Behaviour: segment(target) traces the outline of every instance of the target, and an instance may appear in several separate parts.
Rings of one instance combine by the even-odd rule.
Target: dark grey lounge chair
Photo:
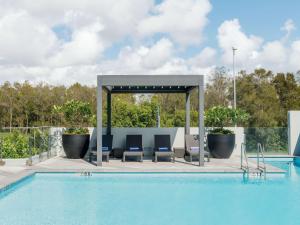
[[[127,135],[126,138],[126,149],[123,153],[123,157],[122,161],[125,162],[126,158],[126,156],[135,156],[140,158],[140,162],[143,162],[143,150],[142,139],[142,135]]]
[[[158,157],[170,157],[172,162],[175,162],[175,156],[173,150],[172,152],[171,144],[170,135],[154,135],[154,161],[157,162]]]
[[[186,156],[188,156],[190,161],[192,162],[193,161],[193,157],[195,157],[199,158],[199,135],[185,135],[185,145],[186,147],[185,152]],[[209,163],[210,159],[210,153],[204,150],[204,157],[206,157]]]
[[[102,135],[102,156],[106,157],[106,161],[109,162],[109,156],[112,150],[113,139],[113,135]],[[90,163],[92,160],[92,156],[97,155],[97,141],[96,141],[92,144],[90,152]]]

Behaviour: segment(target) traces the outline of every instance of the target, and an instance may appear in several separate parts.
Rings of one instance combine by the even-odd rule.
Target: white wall
[[[127,134],[141,134],[143,137],[143,144],[146,155],[151,153],[149,152],[153,149],[154,145],[154,134],[170,134],[171,138],[172,147],[184,147],[184,127],[179,128],[112,128],[113,142],[113,147],[116,148],[120,147],[121,148],[125,146],[125,139]],[[234,131],[236,135],[236,147],[233,152],[232,156],[240,155],[240,148],[241,144],[244,140],[244,128],[240,127],[234,128],[227,128]],[[93,127],[89,129],[91,136],[91,144],[95,145],[96,139],[96,131]],[[58,154],[62,155],[64,154],[62,150],[61,139],[56,138],[58,143],[55,144]],[[62,128],[51,128],[51,134],[62,132]],[[190,131],[192,135],[193,134],[198,134],[198,128],[192,127]],[[103,134],[106,134],[106,129],[103,129]]]
[[[288,142],[289,154],[291,155],[300,156],[300,111],[289,111],[288,114]]]

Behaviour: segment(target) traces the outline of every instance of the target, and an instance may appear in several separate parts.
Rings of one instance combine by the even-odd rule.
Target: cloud
[[[217,61],[216,55],[217,57],[217,51],[214,49],[210,47],[205,47],[200,53],[190,59],[189,60],[189,64],[194,66],[203,67],[212,66],[216,64],[216,59]]]
[[[7,13],[0,15],[0,64],[21,64],[26,66],[31,65],[38,65],[43,64],[44,59],[51,53],[56,46],[57,42],[56,36],[50,28],[41,23],[26,12],[27,11],[20,10],[15,11],[11,11]]]
[[[97,74],[209,74],[217,66],[226,66],[231,69],[232,61],[232,47],[237,47],[236,59],[237,69],[253,70],[258,67],[263,67],[277,71],[296,71],[300,69],[300,40],[290,40],[291,33],[297,28],[292,19],[287,19],[281,29],[285,33],[283,37],[277,40],[265,41],[257,35],[247,33],[246,28],[242,27],[238,19],[234,19],[223,21],[217,30],[217,47],[212,48],[203,44],[205,37],[204,31],[208,23],[208,16],[212,8],[209,0],[164,0],[157,3],[153,0],[121,0],[117,1],[105,0],[91,0],[87,1],[77,0],[40,0],[34,4],[29,0],[0,0],[0,82],[7,81],[21,81],[28,80],[32,82],[44,81],[55,84],[70,84],[74,82],[80,82],[84,84],[95,84]],[[113,48],[118,51],[113,58],[105,58],[106,52]],[[188,57],[191,46],[201,50]]]
[[[87,1],[77,0],[40,0],[33,4],[31,0],[0,0],[0,4],[7,10],[16,9],[21,9],[27,12],[34,17],[39,19],[43,23],[50,27],[63,23],[75,29],[87,26],[94,23],[96,21],[100,21],[104,26],[102,34],[106,41],[110,43],[118,39],[131,34],[135,31],[137,23],[146,17],[153,4],[153,0],[121,0],[117,1],[105,0],[91,0]]]
[[[225,65],[230,68],[232,64],[232,48],[233,46],[237,48],[236,56],[235,58],[238,69],[246,70],[250,71],[256,68],[264,68],[272,70],[276,72],[283,72],[287,71],[291,72],[295,72],[300,69],[299,63],[300,57],[300,41],[298,40],[291,43],[288,41],[289,35],[295,28],[295,26],[292,20],[287,20],[282,29],[288,33],[281,39],[264,42],[262,38],[254,35],[247,35],[242,29],[238,19],[231,20],[224,21],[220,26],[218,30],[218,43],[222,53],[221,59],[224,64]]]
[[[284,41],[288,39],[291,33],[295,30],[296,30],[296,27],[293,20],[291,19],[287,19],[289,20],[286,20],[284,24],[281,28],[281,30],[286,32],[286,34],[283,40],[284,40]]]
[[[100,56],[104,49],[104,45],[98,34],[104,28],[101,24],[96,22],[96,23],[90,25],[86,27],[81,28],[75,31],[72,36],[72,40],[69,42],[63,43],[60,48],[54,53],[52,57],[49,58],[49,65],[54,66],[64,66],[77,65],[84,64],[95,63],[98,57]]]
[[[246,35],[242,30],[238,19],[234,19],[232,20],[224,21],[218,29],[218,33],[217,37],[219,45],[222,51],[222,55],[221,57],[223,62],[227,65],[232,63],[232,47],[237,48],[237,53],[238,57],[236,57],[236,61],[242,68],[248,60],[255,57],[263,41],[262,38],[258,37],[254,35]]]
[[[299,66],[300,58],[300,40],[296,40],[298,41],[294,41],[291,45],[291,49],[289,53],[290,53],[289,56],[289,64],[291,68],[289,68],[295,71],[299,71],[300,69],[300,64]]]
[[[210,2],[207,0],[165,0],[160,4],[155,6],[153,10],[153,15],[146,18],[141,21],[138,25],[138,33],[142,36],[147,36],[152,35],[156,33],[161,33],[168,34],[178,43],[184,45],[188,45],[199,44],[203,39],[203,31],[208,22],[207,16],[211,9],[212,8]]]

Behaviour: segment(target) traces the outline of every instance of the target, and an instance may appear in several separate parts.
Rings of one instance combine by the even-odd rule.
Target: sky
[[[232,66],[232,47],[237,48],[236,57],[236,66],[238,70],[246,70],[250,72],[257,68],[264,68],[279,72],[296,72],[300,70],[300,32],[298,28],[300,24],[300,1],[296,0],[189,0],[91,0],[87,1],[77,0],[41,0],[37,1],[27,0],[0,0],[0,84],[6,81],[15,82],[23,82],[27,80],[32,83],[43,82],[56,85],[69,85],[76,82],[88,85],[96,85],[96,74],[202,74],[208,76],[218,67],[226,67],[230,75]]]

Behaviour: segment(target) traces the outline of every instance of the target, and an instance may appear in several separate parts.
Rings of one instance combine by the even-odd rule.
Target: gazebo
[[[193,89],[198,88],[198,96],[199,100],[198,109],[198,113],[199,143],[199,166],[204,166],[204,79],[203,75],[98,75],[97,78],[97,165],[102,167],[102,96],[102,92],[104,89],[107,93],[107,134],[111,134],[112,121],[111,112],[111,106],[112,94],[117,93],[185,93],[186,97],[185,108],[186,108],[185,125],[185,134],[190,134],[190,94]]]

